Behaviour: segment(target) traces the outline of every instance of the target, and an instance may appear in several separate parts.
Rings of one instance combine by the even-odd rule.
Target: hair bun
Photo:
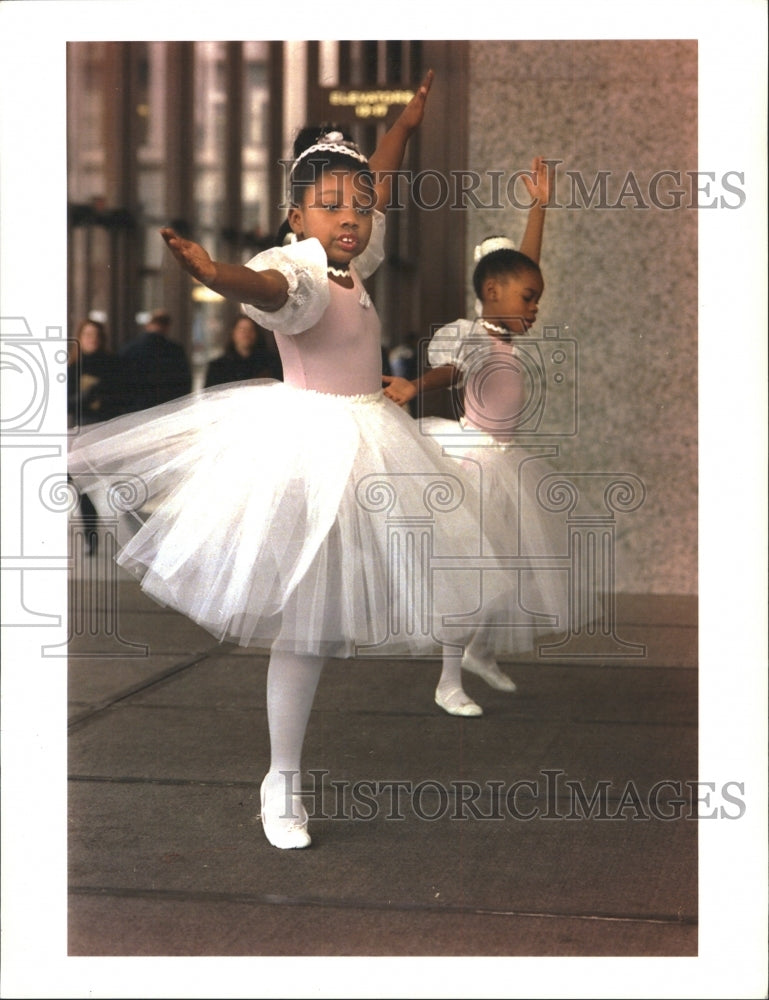
[[[491,236],[486,238],[474,248],[474,262],[477,264],[482,258],[495,251],[504,249],[515,250],[516,246],[512,240],[505,236]]]

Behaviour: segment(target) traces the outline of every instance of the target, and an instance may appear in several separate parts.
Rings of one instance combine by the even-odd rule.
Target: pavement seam
[[[628,913],[587,913],[560,911],[492,908],[452,904],[434,905],[404,901],[398,902],[353,898],[349,899],[291,896],[272,894],[119,888],[115,887],[71,886],[68,891],[71,896],[95,896],[175,902],[219,902],[255,906],[287,906],[353,910],[372,910],[489,916],[579,920],[653,924],[698,926],[698,919],[677,914],[663,914],[643,915]]]
[[[151,677],[147,678],[104,699],[100,702],[75,716],[68,723],[68,731],[72,732],[101,715],[117,704],[139,693],[150,689],[161,684],[172,677],[196,665],[211,656],[213,650],[209,649],[192,657]]]

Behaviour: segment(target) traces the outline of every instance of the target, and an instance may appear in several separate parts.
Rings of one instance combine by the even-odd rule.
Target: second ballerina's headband
[[[483,258],[496,251],[505,249],[514,250],[516,249],[514,242],[506,236],[490,236],[481,241],[474,249],[474,263],[477,265]],[[481,316],[483,309],[482,303],[476,297],[475,306],[476,315]]]
[[[476,264],[484,257],[498,250],[506,249],[515,250],[516,248],[514,242],[509,238],[502,236],[492,236],[485,239],[474,248],[474,261]]]

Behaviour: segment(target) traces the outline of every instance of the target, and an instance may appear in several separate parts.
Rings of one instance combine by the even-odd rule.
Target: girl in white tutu
[[[271,649],[266,691],[272,762],[260,789],[263,827],[268,840],[279,848],[302,848],[311,843],[300,793],[301,755],[306,726],[323,664],[328,656],[435,654],[447,637],[441,630],[447,613],[471,613],[477,606],[477,574],[460,572],[439,583],[418,621],[393,621],[392,609],[402,593],[417,597],[408,589],[414,579],[429,580],[429,551],[408,551],[394,563],[390,527],[425,509],[426,495],[445,516],[435,518],[434,552],[463,561],[478,552],[479,497],[463,486],[454,464],[403,410],[382,394],[380,323],[362,282],[383,259],[383,217],[377,209],[389,200],[386,185],[376,186],[366,158],[341,134],[333,131],[294,151],[288,220],[296,242],[261,253],[246,266],[213,262],[203,248],[165,228],[161,235],[182,267],[209,288],[240,301],[253,320],[274,331],[283,366],[284,382],[254,381],[214,388],[193,397],[106,424],[81,438],[69,459],[73,477],[126,472],[139,477],[153,510],[121,551],[117,561],[137,574],[148,594],[188,615],[220,638]],[[399,167],[409,135],[420,122],[432,78],[431,73],[377,150],[377,169]]]
[[[421,424],[467,472],[481,470],[484,497],[483,532],[491,540],[496,552],[519,557],[524,553],[552,554],[559,539],[540,512],[535,495],[536,483],[550,468],[526,455],[515,435],[518,416],[525,408],[525,374],[517,360],[514,338],[525,335],[534,323],[544,284],[538,264],[550,185],[549,169],[541,158],[535,158],[526,184],[533,201],[521,247],[527,252],[518,252],[509,238],[500,235],[487,238],[476,248],[473,281],[480,315],[475,319],[460,319],[437,330],[428,347],[429,370],[414,381],[387,377],[386,395],[403,406],[422,391],[462,384],[465,414],[460,421],[426,417]],[[454,648],[444,650],[442,671],[435,695],[436,703],[450,714],[468,717],[481,715],[483,710],[463,689],[461,669],[476,674],[497,690],[515,692],[515,682],[498,667],[497,656],[535,649],[536,638],[553,631],[555,622],[561,623],[567,606],[567,583],[561,573],[536,572],[533,561],[529,570],[514,571],[515,581],[503,597],[492,597],[484,604],[488,627],[479,629],[461,655]],[[526,584],[525,606],[520,589]]]

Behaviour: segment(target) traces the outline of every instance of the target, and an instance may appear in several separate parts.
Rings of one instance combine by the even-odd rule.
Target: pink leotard
[[[343,395],[372,394],[382,389],[381,327],[377,312],[354,271],[354,288],[346,289],[332,281],[328,281],[330,301],[320,319],[305,331],[292,335],[283,334],[276,328],[275,335],[282,362],[285,382],[299,388]]]
[[[370,240],[365,252],[351,262],[352,288],[345,288],[328,278],[326,254],[318,240],[313,238],[264,251],[248,263],[255,270],[277,269],[287,278],[290,296],[282,308],[270,314],[245,305],[243,310],[258,323],[274,331],[283,366],[284,383],[298,388],[339,395],[367,395],[382,391],[381,328],[379,318],[361,280],[373,273],[383,257],[384,217],[376,211]]]
[[[479,322],[462,319],[437,331],[429,347],[428,358],[433,367],[451,363],[462,372],[464,389],[465,425],[491,435],[499,441],[509,441],[514,435],[519,415],[526,403],[526,379],[523,366],[516,355],[514,346],[491,336]]]

